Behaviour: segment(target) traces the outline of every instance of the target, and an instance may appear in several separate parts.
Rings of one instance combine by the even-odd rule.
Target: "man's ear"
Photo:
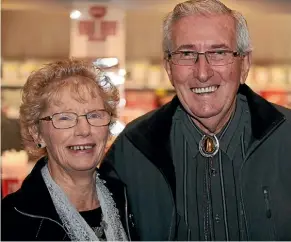
[[[245,83],[251,66],[252,58],[252,52],[248,52],[242,57],[242,61],[241,66],[242,64],[241,74],[240,83],[243,84]]]
[[[168,77],[172,85],[173,85],[172,77],[171,68],[170,60],[168,58],[164,58],[163,63],[165,69],[168,75]]]

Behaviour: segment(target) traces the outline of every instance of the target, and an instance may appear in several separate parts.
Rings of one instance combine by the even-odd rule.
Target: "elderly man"
[[[245,83],[251,63],[251,46],[246,21],[241,14],[228,8],[217,0],[192,0],[177,5],[164,21],[164,65],[172,84],[176,90],[177,96],[168,104],[130,123],[113,145],[106,157],[102,169],[113,171],[126,184],[128,191],[127,195],[133,212],[132,218],[142,240],[291,240],[291,193],[290,189],[291,179],[291,111],[282,107],[273,105],[254,93]]]

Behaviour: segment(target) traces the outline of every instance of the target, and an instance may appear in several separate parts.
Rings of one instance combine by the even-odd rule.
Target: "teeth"
[[[194,88],[190,89],[192,90],[192,92],[199,94],[210,93],[216,91],[218,88],[218,86],[208,86],[210,87],[200,88]]]
[[[93,148],[93,146],[70,146],[69,148],[72,150],[85,150]]]

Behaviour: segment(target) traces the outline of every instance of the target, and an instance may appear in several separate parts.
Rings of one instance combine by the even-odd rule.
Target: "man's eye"
[[[195,54],[197,53],[190,51],[182,51],[181,53],[180,51],[180,56],[183,58],[191,58],[195,57]]]
[[[224,50],[218,50],[211,53],[214,55],[226,55],[227,52]]]
[[[189,51],[184,51],[180,53],[185,56],[192,56],[193,54],[193,52],[189,52],[191,51],[187,52]]]

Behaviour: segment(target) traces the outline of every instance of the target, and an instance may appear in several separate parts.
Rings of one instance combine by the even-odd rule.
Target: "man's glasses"
[[[80,115],[79,115],[73,112],[68,112],[56,113],[50,116],[45,117],[38,119],[41,120],[48,121],[52,121],[53,126],[57,129],[66,129],[71,128],[77,125],[78,121],[78,118],[84,116],[87,120],[90,125],[96,127],[105,126],[109,125],[109,124],[111,120],[111,115],[105,110],[95,110],[86,114]]]
[[[201,52],[191,51],[178,51],[169,53],[169,58],[172,63],[178,65],[187,66],[191,66],[195,64],[198,60],[200,55],[204,55],[208,64],[212,65],[213,66],[220,66],[227,65],[233,63],[235,57],[239,56],[239,53],[237,52],[232,51],[228,50],[216,50],[212,51]]]

